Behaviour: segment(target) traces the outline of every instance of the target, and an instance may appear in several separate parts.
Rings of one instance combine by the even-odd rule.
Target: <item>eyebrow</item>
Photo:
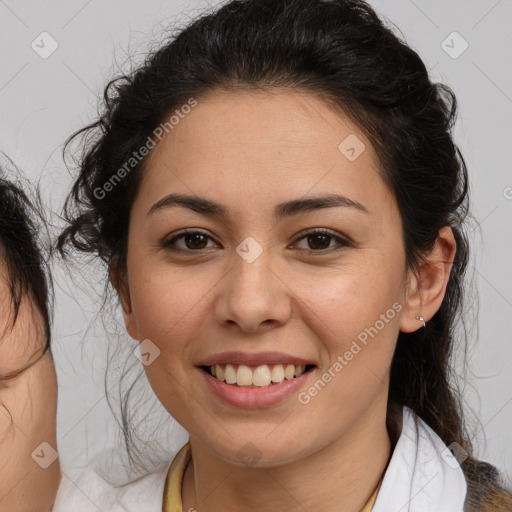
[[[326,195],[297,199],[278,204],[274,210],[274,218],[278,221],[288,217],[320,209],[336,207],[348,207],[369,214],[368,210],[363,204],[339,194],[330,194]],[[223,205],[201,197],[178,194],[171,193],[158,201],[151,207],[147,215],[148,217],[157,211],[167,208],[176,207],[176,206],[186,208],[202,214],[224,218],[229,217],[229,210]]]

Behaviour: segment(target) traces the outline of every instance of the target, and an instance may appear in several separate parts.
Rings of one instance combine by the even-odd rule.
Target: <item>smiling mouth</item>
[[[261,388],[273,386],[287,380],[291,380],[300,376],[316,368],[316,365],[304,365],[280,364],[252,366],[233,364],[222,364],[211,366],[201,366],[200,368],[216,379],[233,386],[249,388]]]

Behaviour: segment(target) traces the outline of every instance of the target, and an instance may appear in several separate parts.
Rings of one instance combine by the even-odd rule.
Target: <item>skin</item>
[[[53,505],[60,479],[60,469],[58,459],[53,461],[45,470],[31,456],[36,449],[37,458],[44,466],[52,456],[52,451],[45,447],[37,448],[44,442],[56,448],[56,423],[57,385],[54,367],[49,352],[44,352],[45,341],[42,316],[28,296],[22,299],[17,320],[12,326],[14,310],[6,280],[6,268],[0,265],[0,449],[2,461],[0,465],[0,509],[15,512],[39,512],[50,511]]]
[[[193,458],[185,473],[182,492],[183,510],[193,508],[210,512],[267,509],[358,512],[371,496],[384,471],[392,448],[385,422],[391,360],[399,331],[412,332],[423,326],[415,317],[431,318],[442,302],[456,247],[450,228],[442,229],[436,246],[416,275],[406,269],[400,216],[394,199],[383,181],[372,145],[355,124],[311,94],[277,90],[271,92],[214,92],[198,99],[198,105],[151,151],[130,217],[126,274],[112,269],[111,278],[120,293],[127,330],[135,340],[152,340],[161,354],[145,369],[152,388],[169,413],[189,432]],[[294,395],[272,407],[248,410],[227,405],[210,392],[195,365],[204,357],[230,350],[253,352],[276,350],[302,357],[318,365],[309,387],[346,352],[357,335],[376,322],[396,302],[403,308],[306,406]],[[337,192],[366,206],[367,214],[349,206],[320,209],[275,221],[272,210],[280,202]],[[179,207],[162,208],[148,215],[152,206],[170,192],[200,196],[225,205],[230,215],[223,219]],[[367,148],[355,161],[349,161],[337,147],[352,132]],[[247,237],[254,237],[264,252],[249,265],[234,249]],[[320,241],[303,236],[304,229],[327,228],[336,236],[353,240],[353,247],[338,246],[335,237]],[[170,240],[185,228],[202,230],[209,238],[198,240],[182,238],[163,248],[160,242]],[[253,465],[244,464],[237,453],[250,442],[257,447],[259,458]]]

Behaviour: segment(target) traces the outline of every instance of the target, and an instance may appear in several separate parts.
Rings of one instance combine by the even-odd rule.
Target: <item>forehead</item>
[[[328,193],[336,189],[360,203],[366,197],[375,202],[377,194],[389,201],[389,193],[381,177],[379,162],[371,143],[359,127],[339,111],[313,94],[286,90],[269,91],[214,91],[197,99],[197,105],[187,113],[181,115],[179,120],[150,153],[148,157],[141,188],[147,200],[156,200],[169,188],[186,193],[207,196],[214,192],[217,199],[229,203],[236,195],[238,205],[266,209],[268,200],[274,201],[281,192],[284,199],[302,196],[309,192]],[[346,153],[351,147],[355,148],[356,154]]]

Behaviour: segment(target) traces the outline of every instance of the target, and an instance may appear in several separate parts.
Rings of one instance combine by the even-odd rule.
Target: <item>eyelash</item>
[[[338,247],[319,250],[299,249],[302,251],[307,251],[318,254],[324,254],[344,249],[349,247],[353,247],[355,245],[349,240],[335,235],[330,231],[324,228],[314,228],[306,231],[292,243],[295,243],[307,237],[319,234],[327,236],[334,240],[338,243]],[[168,240],[165,240],[160,244],[162,248],[176,252],[203,252],[209,249],[177,249],[172,247],[176,240],[181,239],[188,235],[200,234],[210,239],[213,239],[206,233],[199,230],[186,230]]]

